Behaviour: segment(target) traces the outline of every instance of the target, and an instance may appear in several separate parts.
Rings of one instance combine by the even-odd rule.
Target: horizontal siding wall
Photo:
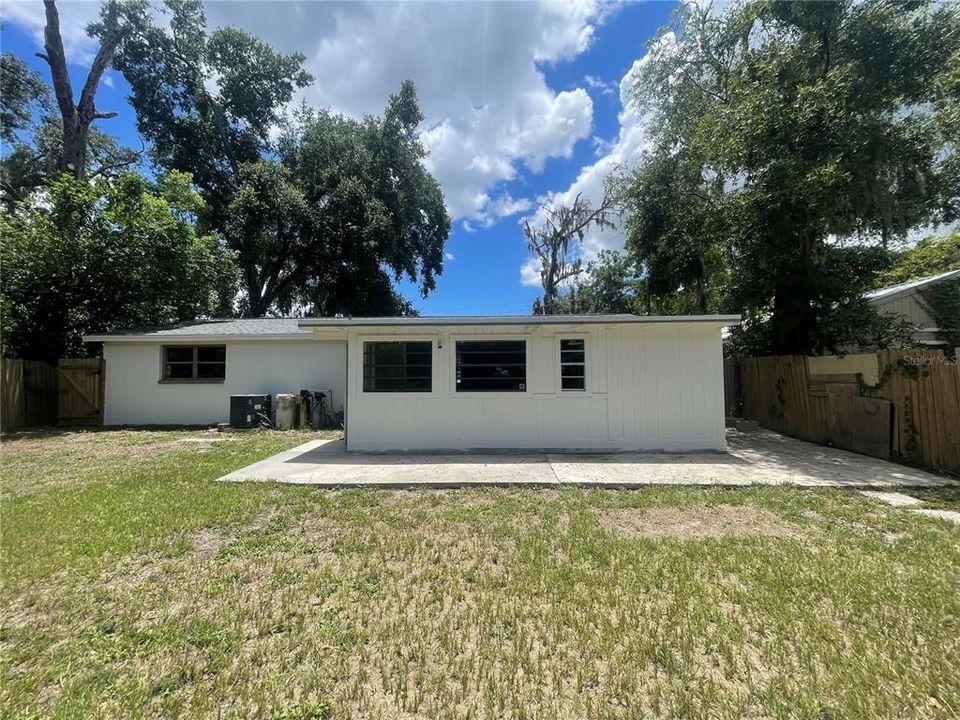
[[[459,326],[437,329],[384,329],[375,333],[356,330],[350,333],[349,395],[347,405],[347,443],[350,450],[406,450],[509,448],[678,450],[725,449],[721,329],[702,324],[664,324],[656,325],[605,326],[532,326],[507,333],[506,329]],[[455,340],[480,337],[491,339],[524,339],[527,344],[527,391],[515,393],[458,393],[455,388]],[[363,341],[393,339],[431,341],[433,345],[432,391],[428,393],[362,393]],[[558,340],[563,337],[586,338],[587,392],[560,392]]]
[[[342,409],[345,396],[346,342],[325,341],[275,341],[257,340],[220,343],[226,345],[226,377],[222,384],[160,383],[162,343],[105,343],[103,352],[106,363],[105,425],[143,425],[212,424],[229,420],[229,396],[234,394],[265,393],[273,394],[284,393],[296,394],[302,389],[325,391],[332,389],[335,409]],[[202,344],[219,344],[212,337]]]
[[[917,325],[922,329],[936,327],[936,324],[919,300],[916,292],[908,295],[874,303],[876,310],[882,314],[897,314],[902,316],[908,321]]]

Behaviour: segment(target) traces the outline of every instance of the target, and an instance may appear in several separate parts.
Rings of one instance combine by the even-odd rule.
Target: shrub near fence
[[[741,361],[740,378],[744,417],[757,420],[765,427],[813,442],[829,444],[879,457],[885,457],[956,474],[960,473],[960,367],[938,350],[884,350],[868,356],[846,356],[851,359],[875,361],[876,369],[867,380],[864,373],[829,372],[817,374],[810,371],[811,359],[801,356],[780,356],[749,358]]]

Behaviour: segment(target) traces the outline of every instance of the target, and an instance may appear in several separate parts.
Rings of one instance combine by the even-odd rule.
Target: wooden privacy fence
[[[103,358],[73,358],[61,359],[57,367],[58,387],[58,425],[101,425],[103,418],[103,406],[105,371]]]
[[[775,356],[744,359],[740,364],[740,382],[744,417],[757,420],[765,427],[813,442],[828,444],[882,458],[890,458],[947,472],[960,473],[960,365],[937,350],[884,350],[876,353],[830,358],[810,358],[803,356]]]
[[[66,358],[53,365],[40,361],[29,361],[17,359],[1,359],[0,366],[0,423],[4,431],[39,425],[102,425],[104,366],[102,358]]]

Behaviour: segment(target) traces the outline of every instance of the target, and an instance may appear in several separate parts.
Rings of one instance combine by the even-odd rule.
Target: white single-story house
[[[927,303],[923,300],[923,293],[932,286],[949,281],[956,283],[960,280],[960,268],[931,276],[917,279],[867,292],[863,296],[882,314],[898,314],[918,327],[912,337],[916,344],[937,346],[944,344],[939,335],[941,329],[935,319],[931,317]]]
[[[329,392],[334,410],[343,410],[348,451],[483,449],[626,450],[725,450],[721,329],[739,322],[739,316],[556,315],[508,317],[462,317],[251,319],[197,321],[172,327],[84,337],[85,341],[102,343],[105,362],[105,425],[211,424],[228,420],[230,395],[296,393],[302,389]]]

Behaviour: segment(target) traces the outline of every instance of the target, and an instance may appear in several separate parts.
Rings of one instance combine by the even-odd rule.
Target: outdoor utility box
[[[254,428],[271,424],[271,394],[248,394],[246,395],[231,395],[230,400],[230,426],[237,428]]]

